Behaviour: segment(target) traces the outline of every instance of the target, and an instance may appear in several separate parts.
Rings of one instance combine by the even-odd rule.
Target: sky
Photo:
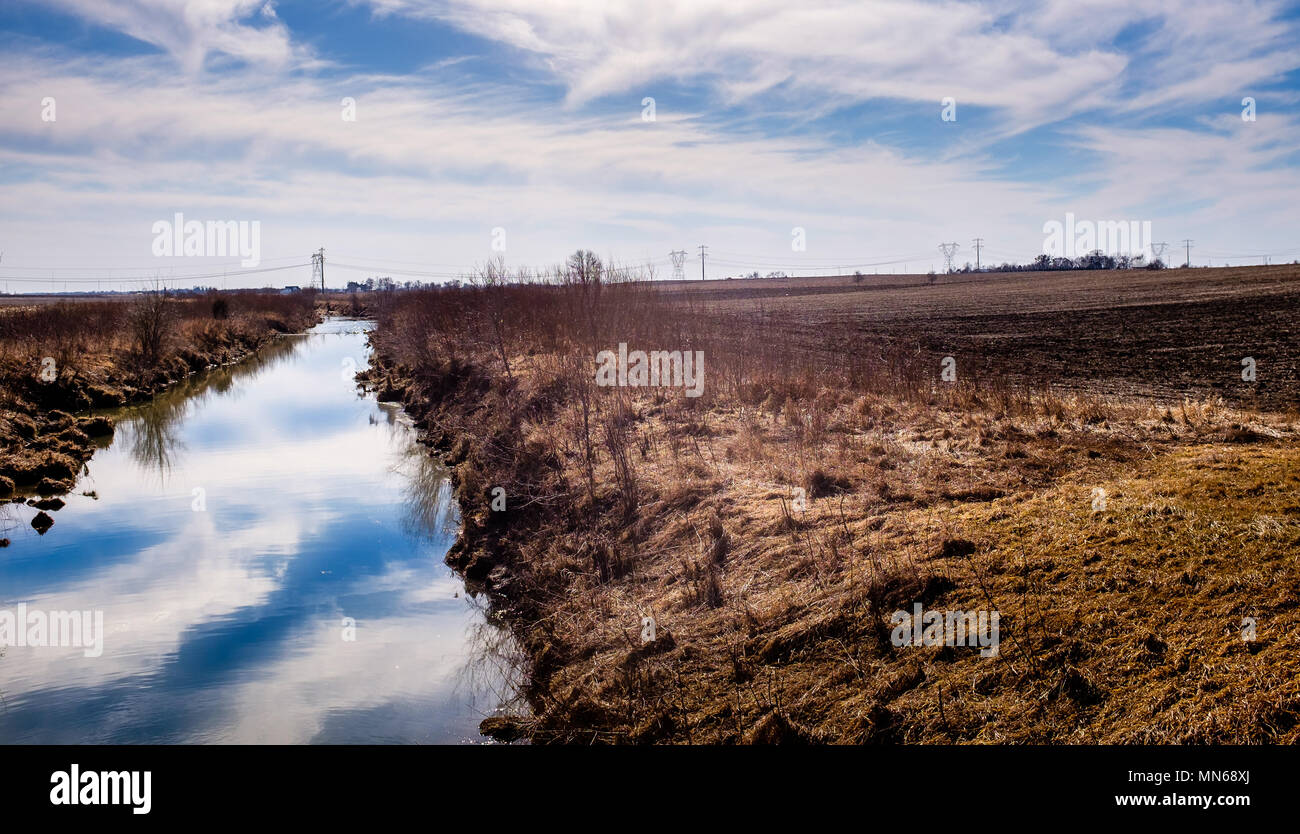
[[[328,285],[375,276],[434,282],[464,275],[497,256],[511,269],[546,269],[582,247],[618,264],[673,278],[670,251],[686,251],[685,277],[699,279],[701,243],[706,276],[942,271],[940,243],[957,242],[956,263],[980,262],[1029,261],[1043,251],[1051,221],[1150,222],[1152,241],[1170,244],[1164,259],[1179,264],[1188,238],[1194,266],[1300,260],[1300,8],[1296,3],[1182,0],[1076,0],[963,2],[472,0],[4,0],[0,19],[0,290],[22,292],[180,286],[280,286],[311,281],[310,254],[324,248]],[[184,222],[243,224],[258,231],[254,258],[218,250],[200,234],[191,250],[167,248],[178,213]]]

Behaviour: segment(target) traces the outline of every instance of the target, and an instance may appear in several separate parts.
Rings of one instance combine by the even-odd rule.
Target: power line
[[[150,269],[151,265],[115,266],[102,266],[98,265],[82,267],[50,267],[35,265],[13,264],[15,265],[0,266],[0,270],[18,269],[37,270],[44,272],[98,272],[136,271]],[[234,267],[242,263],[244,259],[232,259],[224,261],[208,262],[195,266],[196,269],[207,269],[228,266]],[[276,263],[284,261],[296,261],[295,265],[301,264],[301,255],[259,259],[259,263]]]
[[[901,262],[929,257],[927,252],[894,255],[873,255],[865,256],[847,255],[823,257],[800,256],[797,261],[789,260],[781,262],[803,265],[807,263],[820,261],[838,264],[869,261],[879,259],[892,259],[892,261]],[[729,259],[733,258],[750,259],[758,259],[766,262],[770,260],[764,256],[720,250],[712,250],[710,257]]]
[[[119,283],[171,283],[202,280],[227,276],[230,272],[218,272],[216,273],[173,276],[165,278],[161,276],[111,278],[107,280]],[[49,283],[100,283],[104,278],[58,278],[35,276],[7,276],[2,276],[5,281]],[[239,274],[256,274],[286,270],[305,268],[309,264],[301,263],[282,266],[239,270]]]
[[[395,269],[372,265],[362,265],[336,262],[332,263],[336,269],[343,269],[366,273],[376,273],[414,277],[441,278],[462,278],[472,271],[468,269],[457,272],[441,272]]]
[[[847,274],[855,269],[903,264],[928,260],[931,256],[923,252],[893,259],[869,261],[854,261],[844,258],[837,263],[825,265],[810,265],[804,262],[744,260],[735,260],[711,256],[715,265],[738,267],[742,269],[755,267],[763,269],[797,270],[803,274]]]
[[[771,260],[759,257],[734,256],[730,257],[715,253],[710,255],[715,263],[742,264],[753,264],[759,266],[768,266],[817,269],[822,270],[840,268],[844,266],[878,265],[910,262],[918,260],[925,260],[932,257],[928,252],[879,259],[846,257],[830,259],[824,259],[830,263],[810,265],[802,260]]]
[[[829,274],[834,275],[847,274],[856,269],[903,264],[907,264],[916,261],[925,261],[924,256],[903,261],[886,261],[882,262],[842,264],[830,266],[818,266],[778,265],[753,262],[730,261],[716,258],[712,261],[717,266],[737,268],[743,271],[749,268],[786,271],[791,270],[809,274]]]
[[[312,286],[324,289],[324,252],[322,248],[311,254],[310,263],[297,262],[246,269],[215,270],[223,263],[234,265],[235,261],[196,265],[191,268],[207,270],[179,275],[172,268],[165,278],[162,270],[146,275],[147,267],[109,266],[83,267],[39,267],[0,263],[0,280],[21,284],[86,285],[178,284],[310,268]],[[715,252],[706,244],[697,245],[701,264],[701,279],[707,279],[707,259],[712,258],[715,265],[725,269],[740,268],[799,270],[806,274],[847,274],[855,268],[889,266],[927,260],[933,257],[920,253],[880,260],[825,257],[810,260],[831,262],[813,265],[802,259],[795,261],[780,260],[723,251]],[[448,264],[445,270],[394,268],[382,264],[421,263],[364,257],[353,259],[343,256],[353,262],[335,263],[335,268],[373,274],[387,274],[437,280],[458,279],[472,272],[473,268]],[[684,268],[688,253],[684,250],[673,250],[664,258],[646,260],[646,264],[672,264],[674,278],[684,278]],[[1213,258],[1252,257],[1268,260],[1270,256],[1285,257],[1287,252],[1300,251],[1300,247],[1275,249],[1270,253],[1228,253],[1206,250]],[[953,259],[960,247],[956,242],[939,244],[948,272],[953,271]],[[976,269],[982,268],[983,237],[972,238],[977,255]],[[1152,254],[1161,259],[1169,243],[1151,243]],[[1186,261],[1190,266],[1190,249],[1194,244],[1193,239],[1183,239]],[[137,274],[118,277],[112,273],[136,269]],[[292,259],[281,257],[263,259],[267,264]],[[71,272],[88,273],[83,277],[62,277]],[[989,249],[995,257],[1005,250]]]
[[[459,264],[407,261],[341,253],[336,252],[336,257],[345,259],[381,263],[387,263],[411,266],[436,267],[469,270],[474,267]]]

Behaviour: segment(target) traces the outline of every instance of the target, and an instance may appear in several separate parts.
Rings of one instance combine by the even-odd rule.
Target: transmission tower
[[[672,261],[673,269],[673,280],[684,280],[684,265],[686,257],[688,253],[684,250],[674,250],[669,253]]]
[[[950,243],[941,243],[939,247],[945,256],[946,270],[949,273],[953,272],[953,257],[959,248],[957,243],[954,242]]]
[[[705,281],[705,262],[707,246],[705,245],[699,245],[701,265],[701,279]]]
[[[1160,242],[1150,244],[1153,256],[1157,260],[1163,260],[1163,253],[1169,244],[1165,242]]]
[[[311,284],[313,287],[318,286],[324,293],[325,289],[325,278],[324,274],[325,266],[325,259],[323,247],[318,252],[312,254],[312,277]]]
[[[975,238],[973,241],[977,256],[976,270],[978,271],[980,267],[980,252],[983,242],[983,238]]]
[[[1191,239],[1184,239],[1184,243],[1186,248],[1186,258],[1185,265],[1189,267],[1191,266],[1190,261],[1190,247],[1195,242]]]

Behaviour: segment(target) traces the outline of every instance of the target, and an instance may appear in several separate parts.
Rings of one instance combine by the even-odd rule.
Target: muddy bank
[[[245,359],[282,333],[302,331],[319,318],[308,306],[292,315],[209,323],[192,339],[180,333],[156,361],[146,365],[119,351],[89,349],[61,364],[49,356],[7,357],[0,361],[0,386],[4,392],[0,415],[0,500],[27,502],[43,511],[32,523],[42,534],[54,521],[46,514],[62,507],[60,496],[72,491],[89,458],[111,439],[114,429],[111,418],[93,413],[143,402],[193,374]]]
[[[462,532],[444,561],[463,575],[470,593],[487,595],[493,614],[512,628],[526,655],[529,668],[523,693],[537,714],[544,714],[549,698],[549,672],[565,653],[538,623],[545,619],[546,579],[528,565],[522,545],[545,529],[558,536],[567,516],[554,502],[527,503],[524,472],[506,472],[505,462],[512,454],[495,457],[493,453],[522,442],[493,403],[510,393],[495,387],[504,380],[490,378],[477,368],[453,362],[444,363],[432,374],[397,365],[382,349],[383,340],[372,335],[372,367],[357,374],[358,382],[372,389],[380,401],[401,402],[419,432],[419,440],[448,467],[461,511]],[[541,742],[562,739],[566,733],[532,718],[519,716],[493,716],[483,721],[480,731],[508,743],[524,737]],[[515,507],[508,512],[493,512],[493,485],[509,484],[505,505]],[[536,462],[545,469],[549,459],[542,455]],[[528,480],[540,488],[536,472]]]

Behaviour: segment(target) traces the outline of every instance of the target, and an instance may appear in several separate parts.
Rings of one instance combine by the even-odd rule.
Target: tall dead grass
[[[466,287],[396,293],[379,311],[371,383],[402,398],[453,467],[463,508],[464,533],[449,559],[472,582],[497,592],[530,657],[534,739],[665,740],[768,738],[773,725],[795,738],[815,737],[798,723],[830,707],[826,724],[836,737],[883,741],[904,732],[886,705],[923,683],[915,668],[895,668],[885,626],[889,612],[911,601],[964,592],[968,606],[1017,599],[1018,576],[963,572],[973,553],[960,528],[944,520],[955,508],[987,508],[990,519],[1013,513],[1017,492],[1051,489],[1060,479],[1151,455],[1163,443],[1255,430],[1249,416],[1209,403],[1161,407],[1057,390],[1050,380],[1026,381],[959,370],[956,381],[943,380],[941,359],[904,337],[883,338],[834,320],[812,329],[787,312],[719,306],[683,287],[669,292],[581,251],[550,272],[506,274],[500,262],[488,265]],[[597,386],[596,355],[621,343],[630,350],[701,351],[705,356],[703,396],[687,397],[682,389]],[[1031,612],[1008,617],[1009,659],[1038,675],[1040,634],[1030,630]],[[660,620],[660,640],[641,646],[624,631],[650,611]],[[843,688],[873,680],[871,702],[847,718]],[[816,700],[829,673],[844,702]],[[505,513],[489,509],[498,487],[508,496]],[[936,732],[947,733],[957,720],[941,710]],[[829,662],[808,647],[834,647]],[[910,521],[937,518],[921,529]]]

